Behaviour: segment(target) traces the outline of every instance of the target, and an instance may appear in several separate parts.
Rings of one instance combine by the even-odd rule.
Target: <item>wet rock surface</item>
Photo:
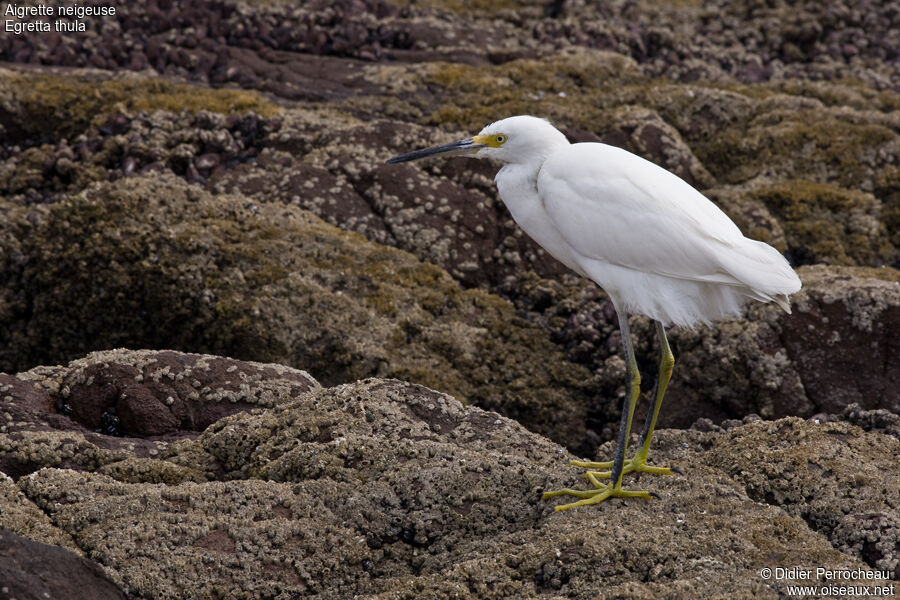
[[[88,18],[86,32],[0,36],[0,373],[0,528],[94,560],[129,597],[553,597],[779,597],[784,586],[757,576],[762,566],[864,566],[896,573],[898,557],[896,470],[900,366],[900,72],[897,60],[899,13],[891,3],[626,2],[536,1],[460,2],[351,0],[253,4],[216,0],[191,4],[145,0],[115,4],[117,17]],[[497,118],[525,113],[548,117],[571,139],[622,146],[678,174],[716,202],[749,236],[770,243],[787,256],[804,282],[790,316],[768,305],[748,305],[743,319],[669,334],[677,361],[660,425],[650,462],[679,466],[688,476],[640,481],[662,497],[651,503],[612,503],[585,511],[551,514],[540,490],[585,483],[565,463],[569,454],[608,459],[625,391],[615,310],[601,289],[569,273],[520,231],[495,193],[496,165],[464,158],[385,166],[392,154],[469,136]],[[645,394],[635,419],[641,419],[657,374],[652,324],[638,315],[631,320]]]

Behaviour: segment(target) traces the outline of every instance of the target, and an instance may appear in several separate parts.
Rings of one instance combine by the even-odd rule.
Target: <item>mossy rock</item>
[[[879,92],[851,79],[828,82],[775,82],[754,86],[716,82],[679,83],[646,76],[638,64],[620,54],[584,49],[568,49],[551,58],[514,60],[500,65],[466,65],[455,63],[434,63],[409,67],[386,67],[407,85],[422,90],[418,112],[422,124],[474,132],[493,120],[516,114],[534,114],[546,117],[562,128],[619,145],[660,164],[660,158],[638,141],[621,135],[622,123],[634,125],[634,115],[643,115],[643,123],[657,122],[682,148],[678,153],[687,158],[663,165],[702,188],[729,186],[757,198],[755,189],[773,182],[783,190],[800,181],[825,186],[817,191],[799,191],[803,198],[822,193],[847,200],[836,203],[824,198],[822,206],[836,230],[825,236],[842,241],[820,241],[814,251],[805,240],[823,221],[821,215],[804,224],[799,213],[788,216],[773,209],[774,217],[791,219],[780,226],[798,233],[793,243],[800,262],[871,265],[897,261],[896,213],[896,184],[891,178],[900,137],[900,120],[891,108],[900,96],[890,91]],[[757,231],[754,238],[778,237],[778,232]]]
[[[368,242],[360,235],[335,228],[297,207],[257,203],[239,196],[211,195],[172,176],[131,178],[97,186],[41,211],[9,210],[8,235],[0,228],[0,239],[15,239],[22,261],[0,273],[4,288],[17,293],[0,296],[0,328],[11,342],[0,350],[0,370],[20,371],[35,365],[64,362],[91,350],[119,347],[170,348],[299,366],[327,385],[373,376],[396,377],[427,384],[469,402],[514,414],[551,437],[579,446],[586,441],[585,414],[592,402],[591,375],[584,367],[569,362],[541,327],[518,318],[511,303],[478,289],[464,290],[442,269],[419,261],[410,254]]]
[[[536,114],[558,122],[594,132],[614,122],[608,110],[617,104],[614,91],[602,90],[604,86],[614,87],[646,81],[634,61],[616,53],[578,49],[554,59],[522,59],[496,66],[474,66],[447,63],[430,65],[423,78],[424,87],[446,97],[428,117],[428,122],[476,131],[491,121],[517,114]]]
[[[894,252],[884,226],[879,220],[882,204],[871,194],[852,191],[833,185],[794,180],[763,186],[753,191],[751,196],[763,202],[783,225],[788,247],[787,251],[794,264],[824,263],[834,265],[862,265],[877,266],[892,260]]]
[[[108,114],[133,114],[140,111],[198,112],[203,110],[225,114],[254,111],[265,117],[273,115],[281,109],[254,91],[215,89],[171,82],[167,80],[129,75],[110,79],[108,75],[92,71],[81,76],[37,73],[22,73],[0,69],[0,81],[8,91],[0,95],[0,123],[14,118],[16,126],[28,137],[42,139],[73,138],[90,126],[103,124]],[[3,111],[9,113],[4,119]]]

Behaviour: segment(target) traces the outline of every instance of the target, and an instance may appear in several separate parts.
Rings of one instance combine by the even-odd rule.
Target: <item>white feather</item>
[[[519,225],[554,257],[604,288],[620,310],[647,315],[664,323],[688,326],[738,314],[746,298],[776,302],[788,311],[787,295],[800,290],[800,281],[785,259],[771,246],[744,237],[736,225],[714,204],[677,176],[625,150],[598,143],[569,144],[548,122],[531,117],[512,117],[486,127],[482,135],[501,133],[509,137],[504,146],[487,152],[507,162],[496,177],[500,195]]]

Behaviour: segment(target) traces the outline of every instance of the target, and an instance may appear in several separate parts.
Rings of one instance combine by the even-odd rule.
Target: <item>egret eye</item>
[[[610,498],[654,498],[653,492],[622,489],[622,475],[632,473],[671,475],[678,469],[647,465],[646,461],[658,414],[675,361],[665,333],[669,324],[693,328],[697,324],[741,315],[740,306],[749,299],[776,303],[790,315],[790,295],[799,291],[803,283],[780,252],[766,243],[745,238],[728,216],[701,193],[669,171],[624,150],[600,143],[569,143],[564,135],[544,119],[522,115],[494,122],[477,135],[462,141],[407,153],[387,160],[391,163],[462,151],[470,155],[503,147],[509,135],[489,132],[504,129],[516,132],[518,141],[504,153],[483,152],[482,157],[498,159],[506,164],[495,177],[500,197],[524,232],[560,262],[604,288],[618,317],[628,383],[613,462],[570,461],[570,465],[584,468],[591,485],[586,491],[567,488],[543,492],[542,499],[573,495],[579,500],[553,507],[555,512],[598,503]],[[640,375],[633,349],[627,311],[653,320],[659,342],[660,364],[653,408],[648,413],[638,449],[627,462],[625,458],[634,409],[640,394]]]

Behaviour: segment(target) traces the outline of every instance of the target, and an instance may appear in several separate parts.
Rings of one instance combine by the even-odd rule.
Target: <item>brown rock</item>
[[[266,365],[211,356],[170,352],[114,350],[94,353],[63,367],[41,367],[13,376],[0,373],[0,410],[5,420],[0,428],[0,471],[16,478],[46,466],[115,473],[124,480],[163,481],[203,480],[197,465],[179,466],[149,459],[160,456],[178,439],[196,437],[203,429],[224,416],[285,401],[319,387],[318,383],[304,372],[277,365]]]
[[[203,430],[218,419],[255,406],[267,406],[274,402],[269,382],[274,379],[292,382],[290,396],[302,394],[319,385],[305,372],[247,362],[200,355],[171,352],[143,352],[113,351],[91,354],[88,359],[71,363],[61,378],[60,400],[67,404],[72,418],[89,428],[101,427],[101,415],[108,412],[118,416],[121,423],[121,433],[132,436],[156,436]]]
[[[585,487],[563,449],[496,414],[465,407],[449,396],[399,381],[374,379],[312,392],[254,413],[239,413],[215,422],[199,438],[174,445],[165,460],[174,464],[205,464],[210,481],[160,485],[84,472],[46,468],[19,479],[20,488],[88,553],[101,557],[131,595],[162,595],[189,588],[198,596],[316,595],[327,598],[356,594],[379,599],[396,596],[485,598],[534,597],[543,593],[582,600],[605,594],[638,598],[715,596],[776,598],[791,581],[760,579],[760,568],[806,564],[835,568],[879,568],[895,559],[891,553],[876,557],[893,538],[891,520],[875,516],[897,502],[898,485],[888,464],[900,449],[896,439],[841,423],[815,424],[793,419],[739,426],[726,433],[660,430],[650,461],[678,466],[689,475],[628,480],[627,487],[647,487],[661,496],[653,501],[612,502],[570,512],[551,513],[554,503],[540,500],[541,491],[564,486]],[[866,523],[864,533],[848,534],[850,517]]]
[[[714,180],[707,170],[685,143],[676,129],[667,123],[654,111],[642,108],[622,107],[612,118],[616,124],[614,128],[605,132],[599,141],[626,149],[655,163],[674,173],[695,187],[701,189],[708,187],[713,184]]]
[[[661,418],[668,426],[686,426],[701,416],[718,420],[756,413],[768,419],[791,415],[809,417],[817,413],[839,413],[855,402],[865,409],[884,409],[900,413],[899,397],[889,382],[900,376],[900,348],[891,332],[898,326],[900,293],[896,270],[880,269],[811,267],[798,270],[805,287],[793,298],[793,315],[783,314],[777,307],[754,304],[747,308],[747,320],[719,322],[711,331],[676,331],[672,336],[676,357],[676,367]]]
[[[856,427],[842,423],[814,424],[791,418],[769,423],[758,422],[731,431],[717,440],[709,453],[708,461],[745,485],[748,495],[758,501],[780,506],[789,514],[801,517],[815,530],[827,536],[838,549],[857,555],[873,567],[891,572],[894,579],[900,573],[896,570],[900,553],[900,534],[894,506],[900,497],[900,477],[891,465],[900,449],[900,440],[874,433],[863,433]]]
[[[590,399],[591,374],[566,359],[541,327],[521,320],[510,303],[480,290],[463,290],[446,272],[398,250],[372,244],[360,236],[331,227],[300,208],[273,203],[257,203],[242,196],[212,195],[171,176],[140,176],[103,185],[50,207],[49,214],[35,210],[32,224],[24,209],[1,225],[24,243],[21,266],[0,274],[7,294],[0,297],[0,324],[16,346],[0,348],[0,363],[15,371],[59,355],[73,357],[81,351],[124,346],[214,351],[241,359],[280,360],[302,366],[327,385],[377,375],[411,380],[453,392],[470,403],[502,411],[590,453],[597,441],[587,434],[584,418]],[[167,379],[128,383],[139,375],[128,366],[107,372],[105,367],[93,367],[101,394],[78,395],[78,385],[92,374],[81,374],[68,390],[76,394],[77,417],[94,429],[107,407],[114,406],[121,426],[155,436],[179,428],[201,427],[220,414],[218,405],[210,406],[210,416],[179,404],[190,391],[185,383]],[[160,358],[180,372],[177,358]],[[41,306],[28,315],[28,306]]]
[[[100,600],[123,599],[127,597],[97,563],[59,547],[38,542],[20,536],[0,528],[0,578],[2,593],[7,597],[22,600],[39,600],[47,598],[90,598]]]

